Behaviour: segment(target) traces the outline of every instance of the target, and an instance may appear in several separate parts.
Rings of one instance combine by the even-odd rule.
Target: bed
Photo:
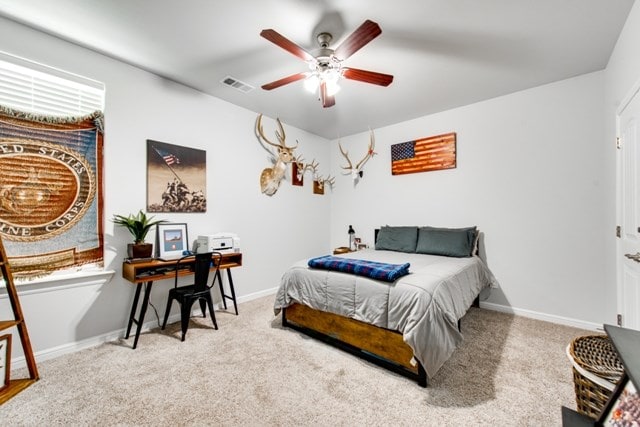
[[[397,266],[409,263],[408,274],[389,282],[351,273],[310,267],[308,259],[297,261],[283,274],[274,303],[274,313],[282,313],[283,324],[343,349],[415,380],[425,388],[428,378],[433,377],[463,340],[458,321],[478,299],[480,291],[495,284],[495,278],[486,265],[477,255],[478,232],[476,228],[448,229],[429,227],[394,227],[384,226],[377,235],[375,249],[368,249],[332,256],[332,260],[363,260]]]

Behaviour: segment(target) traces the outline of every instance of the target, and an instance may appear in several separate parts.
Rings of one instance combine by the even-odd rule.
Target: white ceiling
[[[590,72],[604,69],[634,0],[370,0],[246,0],[220,1],[196,0],[0,0],[0,15],[34,27],[254,111],[280,118],[284,123],[330,139],[353,134]],[[367,19],[377,22],[383,33],[346,60],[343,65],[395,75],[393,83],[387,88],[344,79],[334,107],[324,109],[315,96],[305,91],[301,80],[271,91],[261,90],[260,85],[309,69],[303,61],[259,36],[261,29],[271,28],[310,52],[318,47],[314,37],[323,30],[334,34],[334,47]],[[243,93],[219,83],[228,75],[256,87],[252,92]]]

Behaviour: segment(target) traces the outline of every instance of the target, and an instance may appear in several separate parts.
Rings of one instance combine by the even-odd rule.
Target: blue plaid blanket
[[[400,264],[391,264],[365,260],[337,257],[328,255],[320,257],[313,258],[308,261],[308,266],[312,268],[323,269],[348,273],[363,276],[382,281],[392,282],[405,275],[409,274],[410,263]]]

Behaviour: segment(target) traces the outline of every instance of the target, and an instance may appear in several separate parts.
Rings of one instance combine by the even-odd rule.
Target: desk
[[[122,274],[124,279],[136,285],[136,290],[132,305],[126,333],[125,340],[129,338],[133,322],[137,325],[133,346],[132,349],[136,348],[142,326],[148,305],[153,282],[155,280],[173,279],[175,276],[175,267],[177,260],[166,261],[154,260],[139,262],[124,262],[122,268]],[[232,299],[236,315],[238,314],[234,288],[230,269],[234,267],[238,267],[242,265],[242,253],[223,253],[218,272],[213,281],[218,280],[224,308],[227,309],[226,299]],[[228,278],[231,295],[225,294],[222,281],[220,274],[220,270],[226,270]],[[134,319],[138,304],[143,283],[145,290],[138,319]],[[178,277],[194,275],[190,269],[181,269],[178,273]],[[181,261],[181,266],[189,266],[189,259]]]

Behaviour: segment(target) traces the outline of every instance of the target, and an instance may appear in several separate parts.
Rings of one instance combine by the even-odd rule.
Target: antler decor
[[[304,169],[305,171],[308,170],[312,171],[314,178],[314,180],[317,174],[317,169],[319,165],[319,164],[314,158],[311,163],[305,165]]]
[[[287,164],[291,163],[294,159],[293,152],[298,145],[291,147],[286,146],[285,142],[286,136],[280,120],[276,119],[279,130],[274,131],[278,140],[278,144],[273,143],[265,136],[261,122],[262,114],[257,117],[256,126],[256,135],[263,148],[262,140],[269,145],[276,148],[276,152],[269,150],[274,159],[274,163],[273,167],[264,169],[261,174],[260,179],[260,184],[262,193],[271,196],[276,193],[285,174]]]
[[[335,183],[335,178],[328,175],[326,178],[318,174],[318,168],[319,164],[314,159],[311,164],[307,164],[304,170],[308,169],[312,171],[313,181],[313,194],[324,194],[324,189],[326,183],[333,188],[333,186]]]
[[[346,174],[350,174],[355,184],[363,175],[363,171],[362,169],[367,161],[376,154],[377,154],[374,150],[375,144],[375,140],[373,131],[370,131],[370,140],[368,149],[364,157],[354,166],[348,156],[348,152],[344,150],[338,141],[340,151],[347,161],[348,165],[342,167],[346,172]]]
[[[329,175],[325,178],[318,173],[319,163],[314,159],[309,163],[304,163],[304,159],[301,154],[292,159],[292,184],[300,186],[303,185],[304,174],[308,171],[312,171],[313,189],[314,194],[324,194],[324,189],[326,183],[333,188],[335,182],[335,178]]]
[[[320,177],[319,178],[319,185],[324,188],[324,185],[327,184],[333,188],[333,186],[335,183],[335,177],[333,177],[330,175],[329,174],[326,178]]]

